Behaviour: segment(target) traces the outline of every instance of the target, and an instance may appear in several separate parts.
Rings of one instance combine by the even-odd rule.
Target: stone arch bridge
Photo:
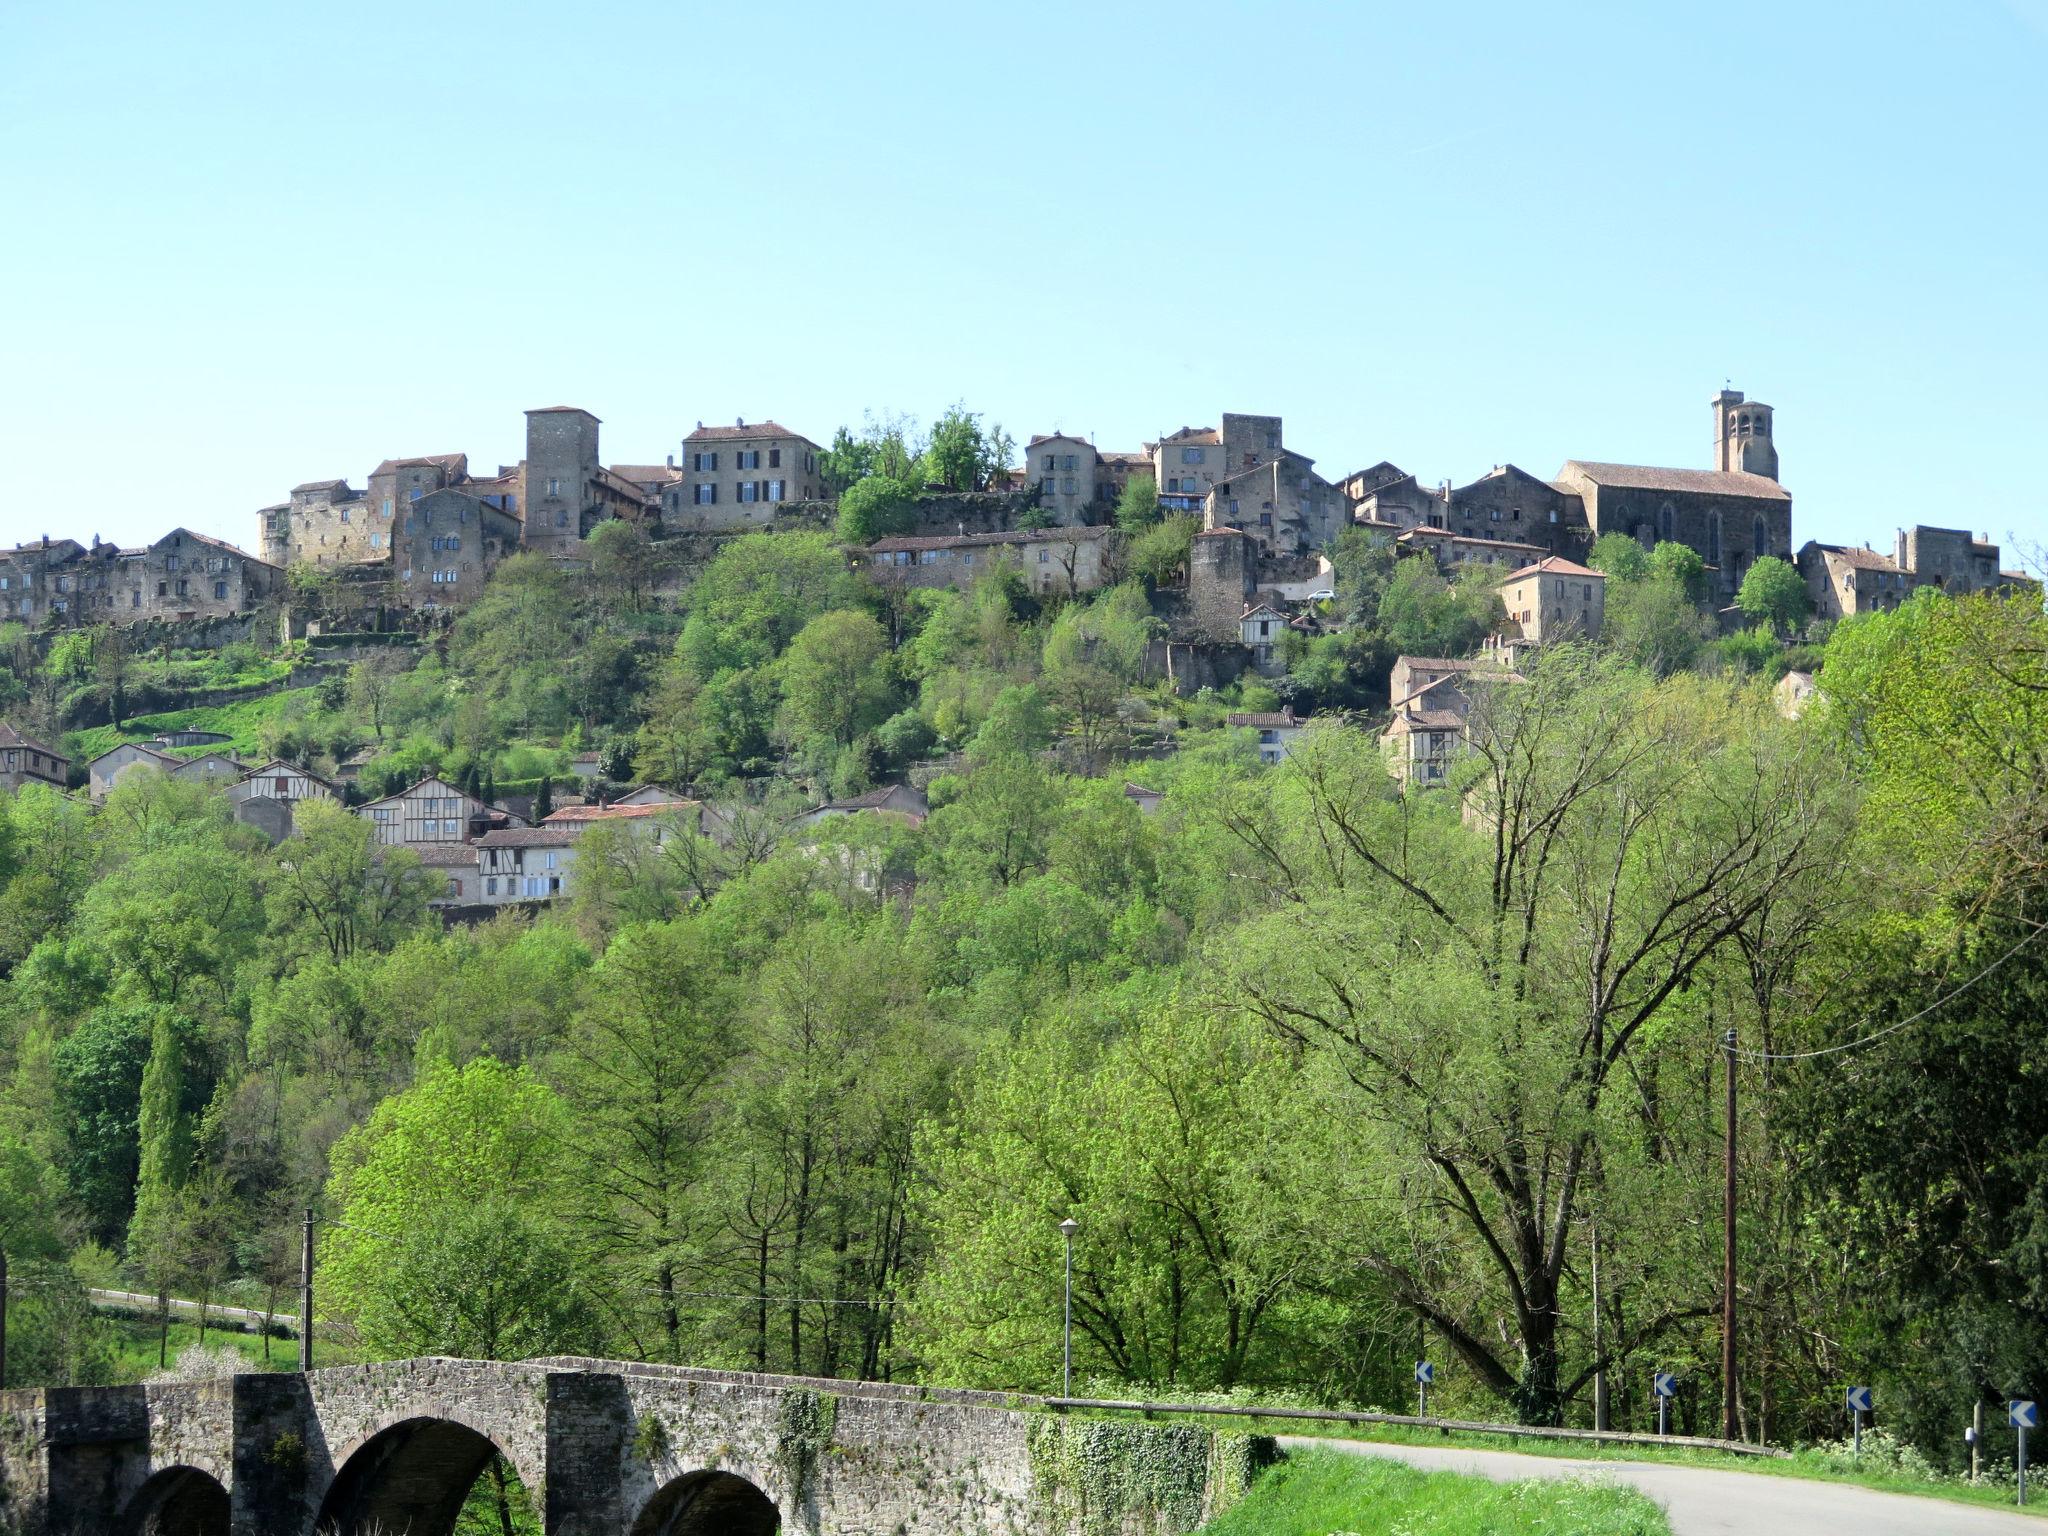
[[[1184,1533],[1233,1499],[1269,1452],[1271,1441],[1181,1426],[1071,1420],[1018,1396],[576,1359],[505,1363],[426,1359],[155,1386],[0,1392],[0,1531],[9,1536],[448,1536],[468,1489],[498,1454],[518,1472],[551,1536],[829,1536],[1029,1536],[1070,1531]]]

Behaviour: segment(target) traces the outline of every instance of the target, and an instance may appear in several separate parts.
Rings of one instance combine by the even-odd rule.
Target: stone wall
[[[961,1536],[1176,1536],[1232,1502],[1270,1452],[1271,1441],[1180,1426],[1066,1419],[1010,1396],[575,1359],[506,1364],[429,1359],[169,1386],[10,1392],[0,1400],[0,1528],[11,1536],[75,1536],[127,1530],[153,1512],[183,1536],[364,1536],[375,1527],[438,1536],[494,1451],[504,1454],[541,1507],[548,1536],[609,1536],[663,1529],[685,1503],[697,1509],[677,1530]]]

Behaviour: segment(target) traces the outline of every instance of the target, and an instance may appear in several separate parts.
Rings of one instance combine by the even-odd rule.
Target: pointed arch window
[[[1665,501],[1659,509],[1657,520],[1658,538],[1663,541],[1672,541],[1675,537],[1675,510],[1671,502]]]
[[[1722,537],[1722,514],[1717,510],[1709,514],[1707,531],[1708,539],[1707,562],[1717,566],[1723,562]]]

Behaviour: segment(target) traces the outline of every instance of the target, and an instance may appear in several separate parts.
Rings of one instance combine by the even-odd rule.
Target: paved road
[[[94,1302],[153,1313],[159,1304],[156,1295],[92,1287],[88,1296]],[[206,1307],[209,1320],[220,1320],[246,1325],[253,1330],[260,1330],[265,1321],[265,1314],[258,1310],[217,1304]],[[174,1297],[168,1299],[169,1311],[178,1318],[196,1317],[200,1309],[199,1302]],[[296,1333],[297,1319],[295,1314],[278,1313],[271,1321],[291,1333]],[[316,1337],[320,1328],[316,1319]]]
[[[1675,1536],[2048,1536],[2048,1522],[2029,1514],[1968,1506],[1839,1484],[1670,1463],[1574,1459],[1442,1446],[1418,1446],[1289,1436],[1281,1444],[1389,1457],[1426,1470],[1456,1471],[1508,1482],[1537,1477],[1581,1477],[1611,1480],[1638,1488],[1665,1507]]]

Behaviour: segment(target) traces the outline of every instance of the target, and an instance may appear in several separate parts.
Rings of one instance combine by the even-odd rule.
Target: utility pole
[[[1729,1028],[1723,1036],[1726,1065],[1726,1117],[1724,1163],[1724,1266],[1722,1364],[1723,1404],[1721,1438],[1732,1441],[1738,1438],[1736,1319],[1737,1038],[1736,1029]]]
[[[1607,1431],[1610,1427],[1607,1375],[1601,1352],[1601,1318],[1597,1211],[1591,1221],[1591,1283],[1593,1306],[1592,1339],[1595,1359],[1594,1390],[1595,1431]]]
[[[314,1273],[314,1216],[311,1207],[304,1210],[302,1233],[302,1269],[299,1326],[299,1368],[301,1372],[311,1371],[313,1365],[312,1338],[314,1303],[313,1277]]]

